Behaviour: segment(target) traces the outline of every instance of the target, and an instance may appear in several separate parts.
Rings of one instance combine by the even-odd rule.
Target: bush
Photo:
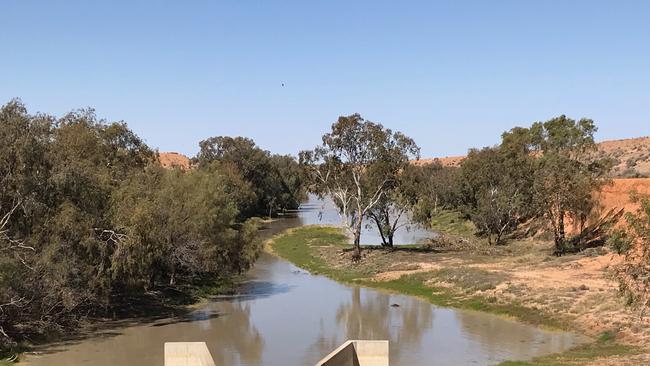
[[[81,317],[109,309],[120,294],[143,295],[146,290],[163,285],[174,285],[179,282],[191,283],[195,278],[229,278],[248,268],[258,255],[260,247],[256,239],[256,226],[240,211],[256,198],[252,188],[240,173],[222,163],[189,172],[162,169],[155,153],[123,123],[108,123],[97,118],[92,110],[75,111],[59,119],[45,115],[30,115],[20,101],[15,100],[0,108],[0,352],[22,341],[72,328]],[[300,191],[300,182],[294,183],[293,188]]]

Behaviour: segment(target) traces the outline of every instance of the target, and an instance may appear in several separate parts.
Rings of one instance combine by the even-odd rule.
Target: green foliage
[[[615,230],[611,232],[607,240],[608,246],[618,254],[625,254],[629,251],[632,246],[632,240],[629,236],[625,230],[618,229],[620,230]]]
[[[406,164],[395,176],[379,199],[374,207],[370,208],[366,214],[367,218],[374,222],[382,239],[382,246],[387,247],[393,247],[395,233],[401,228],[410,226],[410,221],[407,216],[413,211],[420,194],[419,190],[422,185],[420,172],[418,167],[410,164]]]
[[[434,163],[415,167],[417,196],[416,201],[412,208],[413,219],[418,222],[427,225],[446,211],[453,210],[459,207],[459,201],[460,169],[453,167],[445,167],[438,161],[434,161]]]
[[[429,182],[439,181],[443,184],[430,184],[430,190],[424,189],[415,206],[416,219],[428,222],[442,201],[444,209],[459,211],[474,223],[479,235],[486,235],[490,242],[493,236],[496,243],[501,243],[505,237],[515,231],[521,223],[533,218],[546,220],[553,231],[557,254],[578,250],[590,236],[585,234],[587,221],[598,205],[593,193],[609,182],[608,174],[612,163],[607,159],[595,158],[589,152],[595,149],[593,135],[597,129],[590,119],[574,120],[561,116],[545,122],[537,122],[528,128],[516,127],[503,134],[501,145],[478,150],[472,149],[454,174],[441,174],[445,170],[435,166],[431,169]],[[565,219],[570,219],[579,226],[581,233],[572,240],[566,240]]]
[[[398,191],[400,175],[407,166],[411,157],[419,158],[419,149],[412,139],[399,132],[394,132],[379,124],[364,120],[358,113],[348,116],[342,116],[331,126],[331,131],[322,136],[323,144],[310,151],[300,152],[300,160],[308,174],[309,183],[313,192],[323,196],[327,195],[332,198],[354,239],[356,260],[360,259],[360,238],[363,220],[367,216],[372,214],[377,218],[380,228],[394,232],[395,228],[390,222],[390,213],[395,210],[394,204],[401,205],[393,194]]]
[[[266,214],[270,217],[275,213],[297,208],[306,197],[303,182],[303,173],[295,158],[287,155],[273,155],[257,146],[252,139],[240,137],[216,136],[199,142],[200,151],[195,159],[200,169],[209,169],[216,163],[241,175],[250,187],[254,195],[252,200],[240,202],[240,211],[245,216]]]
[[[155,153],[123,123],[108,123],[97,118],[92,110],[75,111],[58,119],[45,115],[30,115],[20,101],[15,100],[0,108],[0,352],[27,338],[32,340],[73,327],[79,318],[87,314],[102,315],[121,294],[137,295],[161,286],[174,286],[178,283],[191,284],[206,278],[223,283],[250,267],[260,251],[260,244],[256,239],[257,226],[246,209],[256,204],[255,187],[232,162],[241,158],[240,164],[249,168],[243,173],[252,174],[261,155],[281,180],[264,180],[271,190],[285,192],[290,189],[289,197],[278,195],[280,201],[299,200],[302,187],[297,163],[291,157],[269,157],[263,152],[249,149],[253,154],[234,157],[229,161],[215,161],[196,171],[166,170],[159,165]]]
[[[607,159],[590,159],[588,153],[596,149],[593,136],[597,129],[592,120],[586,119],[576,121],[563,116],[544,122],[535,122],[529,130],[533,151],[539,155],[536,160],[534,189],[535,193],[535,202],[539,215],[547,219],[553,229],[556,251],[560,254],[572,249],[566,239],[565,219],[569,217],[584,227],[589,215],[598,203],[592,194],[609,181],[607,175],[611,165]]]
[[[496,244],[501,244],[503,237],[516,229],[520,223],[533,215],[531,208],[532,194],[532,158],[528,150],[520,147],[521,143],[513,137],[519,134],[519,130],[515,130],[511,133],[504,134],[504,143],[499,148],[485,148],[481,150],[471,150],[461,165],[459,190],[460,208],[471,220],[478,229],[480,234],[485,234],[490,242],[494,234]]]
[[[639,204],[639,208],[634,213],[628,212],[626,216],[627,228],[625,233],[621,234],[625,239],[626,246],[629,246],[626,252],[625,262],[618,268],[617,275],[620,285],[621,292],[626,296],[629,304],[635,306],[643,308],[650,308],[650,196],[644,195],[639,195],[634,193],[631,198]]]

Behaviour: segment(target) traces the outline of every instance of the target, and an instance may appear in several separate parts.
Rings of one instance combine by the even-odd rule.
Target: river
[[[492,315],[437,307],[416,298],[392,294],[365,288],[340,284],[325,277],[312,275],[279,258],[263,253],[248,275],[239,295],[215,298],[191,313],[189,317],[163,319],[150,323],[115,328],[77,341],[62,342],[41,347],[27,357],[26,364],[33,366],[69,366],[73,365],[104,366],[126,365],[143,366],[163,366],[163,342],[176,341],[205,341],[217,365],[310,366],[348,339],[388,339],[390,343],[390,361],[392,366],[445,365],[488,365],[511,359],[529,359],[535,356],[564,351],[584,341],[582,337],[567,333],[547,331]],[[276,221],[261,233],[262,237],[269,237],[287,228],[332,220],[332,207],[312,199],[293,217]],[[432,234],[414,228],[399,235],[398,240],[412,241]],[[366,237],[374,240],[371,228],[366,228]]]

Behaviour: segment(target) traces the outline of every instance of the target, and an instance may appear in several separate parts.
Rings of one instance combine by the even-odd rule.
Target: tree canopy
[[[20,100],[14,100],[0,108],[0,349],[16,342],[73,326],[79,318],[88,314],[101,315],[121,299],[121,294],[140,295],[163,286],[190,284],[203,278],[227,279],[249,268],[259,253],[255,221],[249,219],[257,202],[255,179],[267,173],[257,170],[262,163],[270,171],[291,172],[284,175],[272,174],[274,180],[265,179],[264,183],[271,192],[286,192],[291,189],[289,198],[279,195],[280,205],[295,206],[302,188],[297,162],[289,157],[270,157],[248,140],[241,142],[246,148],[229,148],[228,154],[250,153],[207,164],[203,168],[186,171],[162,168],[157,159],[157,153],[149,147],[122,122],[109,122],[99,119],[92,109],[74,111],[60,118],[42,114],[29,114]]]
[[[332,198],[338,207],[343,223],[353,236],[355,251],[355,258],[359,258],[361,253],[360,240],[363,218],[385,198],[390,190],[395,186],[399,174],[409,163],[410,157],[419,157],[419,149],[412,139],[399,132],[394,132],[379,124],[367,121],[358,114],[342,116],[332,125],[330,132],[323,135],[321,145],[310,151],[300,152],[301,162],[309,173],[312,191],[322,196],[326,195]]]
[[[271,217],[275,212],[297,208],[305,197],[305,193],[303,185],[303,175],[295,158],[291,156],[273,154],[257,146],[252,139],[241,137],[217,136],[199,142],[200,150],[195,160],[200,169],[206,169],[216,162],[223,166],[227,166],[239,172],[252,189],[255,197],[249,206],[240,208],[247,215],[257,215],[266,214]]]

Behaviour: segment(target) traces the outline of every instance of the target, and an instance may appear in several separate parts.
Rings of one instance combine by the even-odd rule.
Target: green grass
[[[457,235],[465,237],[473,236],[476,231],[475,226],[469,221],[462,217],[461,213],[456,211],[442,211],[432,215],[430,222],[431,229],[438,232]]]
[[[515,303],[501,304],[494,298],[468,294],[481,289],[491,288],[504,279],[492,273],[480,270],[465,273],[460,269],[447,269],[404,276],[391,281],[375,281],[371,278],[373,273],[363,269],[363,265],[337,268],[330,267],[319,254],[319,250],[332,247],[349,248],[346,236],[338,229],[329,227],[308,226],[290,230],[284,234],[273,239],[270,244],[275,253],[314,274],[322,274],[335,280],[422,298],[436,305],[486,312],[510,317],[533,325],[551,329],[568,330],[570,321]],[[567,352],[542,357],[529,361],[506,361],[499,366],[532,366],[583,365],[599,357],[634,354],[639,352],[638,348],[621,345],[613,341],[614,335],[608,332],[602,334],[596,342],[575,348]],[[436,288],[426,284],[433,278],[452,282],[466,291],[462,294],[446,288]]]
[[[338,228],[315,226],[309,226],[290,230],[286,234],[275,238],[271,243],[272,248],[275,253],[313,274],[321,274],[342,282],[352,282],[367,275],[356,271],[340,271],[332,268],[321,258],[313,254],[320,247],[325,247],[334,246],[342,248],[347,248],[352,247],[347,243],[348,239]]]
[[[220,278],[212,276],[208,276],[208,277],[195,280],[192,284],[188,286],[188,291],[194,298],[207,298],[218,295],[228,294],[232,294],[236,292],[239,281],[239,278]]]
[[[445,288],[435,288],[426,284],[429,279],[436,276],[436,272],[431,273],[421,273],[404,276],[392,281],[357,281],[357,283],[369,287],[388,290],[398,293],[422,298],[436,305],[476,311],[481,311],[513,318],[526,323],[549,329],[566,330],[568,323],[561,319],[550,317],[545,313],[514,303],[498,303],[496,298],[476,295],[472,296],[466,296]]]
[[[404,276],[391,281],[373,281],[371,277],[375,272],[364,270],[362,266],[349,266],[345,268],[334,268],[330,266],[316,253],[319,248],[329,247],[348,248],[347,237],[341,233],[340,229],[329,227],[307,226],[293,229],[271,241],[271,247],[276,254],[313,274],[321,274],[338,281],[420,297],[436,305],[450,307],[487,312],[511,317],[530,324],[555,329],[565,329],[567,323],[562,319],[553,318],[535,309],[531,309],[517,304],[500,304],[493,298],[481,296],[467,296],[467,293],[456,293],[446,288],[434,288],[426,284],[431,278],[439,276],[448,281],[452,277],[457,279],[459,286],[467,286],[466,290],[471,293],[478,289],[492,288],[500,279],[494,278],[494,274],[479,270],[465,270],[465,274],[461,275],[459,271],[448,269],[432,272],[420,273]]]

